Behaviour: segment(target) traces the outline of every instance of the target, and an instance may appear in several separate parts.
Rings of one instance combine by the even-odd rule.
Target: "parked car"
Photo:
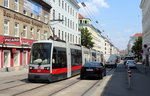
[[[81,69],[80,75],[80,79],[82,79],[86,77],[96,76],[97,77],[101,79],[104,77],[102,76],[106,76],[106,69],[104,65],[102,63],[98,62],[88,62],[84,64]]]
[[[136,61],[134,60],[127,60],[126,65],[127,68],[132,68],[136,69]]]

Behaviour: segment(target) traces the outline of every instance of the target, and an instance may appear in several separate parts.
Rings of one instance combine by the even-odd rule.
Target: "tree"
[[[135,57],[139,59],[139,60],[142,59],[141,51],[142,49],[142,37],[137,37],[139,38],[135,41],[137,42],[134,42],[134,45],[133,45],[131,50],[133,50],[131,51],[135,53]]]
[[[92,38],[93,39],[91,35],[91,34],[87,28],[82,28],[78,30],[82,31],[81,32],[81,45],[82,45],[88,48],[93,48],[94,46],[94,42],[92,42]]]

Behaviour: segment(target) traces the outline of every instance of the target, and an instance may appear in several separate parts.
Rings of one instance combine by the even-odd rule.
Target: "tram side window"
[[[62,68],[63,68],[67,67],[67,59],[66,52],[66,48],[56,47],[55,46],[53,50],[53,54],[52,67],[53,69]]]
[[[71,66],[75,66],[82,65],[82,55],[81,50],[73,49],[71,49]]]

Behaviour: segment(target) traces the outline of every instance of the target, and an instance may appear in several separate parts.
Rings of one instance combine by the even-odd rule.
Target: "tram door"
[[[67,77],[71,77],[71,54],[70,49],[68,43],[67,45]]]

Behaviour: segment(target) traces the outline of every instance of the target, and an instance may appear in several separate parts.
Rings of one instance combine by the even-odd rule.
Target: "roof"
[[[80,18],[84,18],[84,15],[83,17],[80,13],[78,16]]]
[[[142,37],[142,34],[141,33],[137,33],[132,36],[134,37]]]

